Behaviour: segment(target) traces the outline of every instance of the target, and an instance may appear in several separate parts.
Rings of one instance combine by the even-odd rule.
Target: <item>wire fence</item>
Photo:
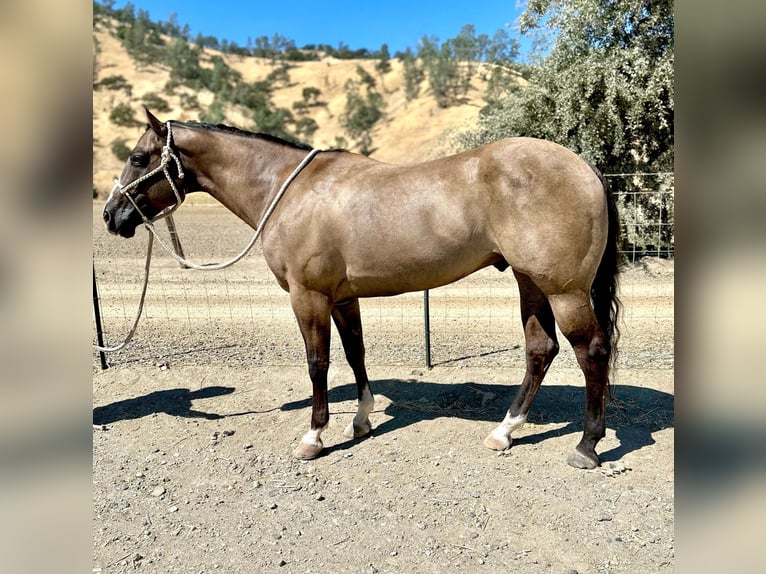
[[[607,174],[606,176],[616,200],[621,224],[621,244],[620,252],[625,260],[633,264],[644,257],[658,257],[668,259],[674,257],[674,175],[671,171],[659,173],[627,174]]]
[[[257,246],[243,261],[226,270],[201,272],[182,268],[168,256],[157,250],[152,266],[144,314],[133,342],[124,350],[107,356],[108,365],[192,363],[237,365],[248,368],[259,365],[304,365],[303,343],[286,294],[278,287]],[[518,288],[510,272],[500,273],[490,266],[455,283],[429,292],[429,315],[425,318],[422,292],[360,301],[365,332],[368,364],[425,367],[428,336],[425,327],[428,319],[432,366],[525,367],[524,339],[520,321]],[[624,335],[620,363],[626,368],[673,368],[673,190],[622,189],[614,177],[624,237],[640,239],[623,244],[621,251],[628,262],[622,280]],[[94,275],[99,293],[100,308],[107,344],[113,344],[130,329],[140,292],[146,243],[141,233],[129,241],[107,235],[100,217],[102,206],[94,204]],[[176,224],[186,255],[193,260],[225,260],[245,243],[253,231],[219,204],[192,201],[176,214]],[[577,368],[576,359],[565,344],[556,364]],[[343,353],[336,333],[332,339],[331,358],[342,362]],[[94,353],[94,368],[98,368],[99,358]]]

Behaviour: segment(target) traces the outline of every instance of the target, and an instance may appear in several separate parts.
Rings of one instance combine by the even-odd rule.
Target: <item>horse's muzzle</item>
[[[108,231],[113,234],[121,236],[125,238],[132,238],[135,234],[136,228],[141,222],[141,218],[135,209],[130,209],[125,207],[112,210],[105,206],[103,213],[103,218]]]

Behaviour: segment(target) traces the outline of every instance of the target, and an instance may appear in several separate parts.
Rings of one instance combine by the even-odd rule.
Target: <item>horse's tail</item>
[[[620,331],[617,324],[621,309],[621,303],[618,297],[618,279],[620,263],[618,251],[619,229],[619,221],[616,203],[608,184],[604,177],[598,169],[591,166],[601,181],[604,190],[608,213],[608,235],[606,247],[591,287],[591,297],[596,317],[605,336],[609,359],[609,366],[613,368],[617,354],[617,346],[620,336]]]

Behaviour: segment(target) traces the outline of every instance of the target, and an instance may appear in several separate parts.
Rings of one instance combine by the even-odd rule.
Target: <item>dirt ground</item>
[[[110,368],[102,371],[94,353],[93,421],[106,430],[93,430],[93,572],[229,573],[292,572],[406,573],[413,572],[625,573],[674,571],[674,529],[673,262],[649,260],[624,272],[621,292],[624,305],[623,336],[612,400],[607,405],[607,435],[598,445],[603,466],[590,472],[572,469],[564,461],[582,433],[583,378],[565,341],[511,450],[499,454],[483,448],[482,439],[502,418],[523,375],[523,342],[512,275],[490,269],[431,293],[433,369],[423,366],[422,293],[361,303],[368,350],[368,368],[376,401],[371,436],[351,441],[341,435],[356,409],[353,377],[335,340],[330,375],[331,427],[322,435],[326,449],[316,461],[298,462],[290,454],[309,424],[311,391],[298,332],[287,301],[256,251],[229,271],[207,273],[181,269],[168,256],[157,254],[151,275],[145,315],[129,348],[108,357]],[[101,205],[94,204],[94,260],[107,338],[112,345],[126,333],[138,300],[146,239],[143,230],[132,241],[106,236],[99,220]],[[239,252],[250,232],[219,208],[202,202],[179,210],[177,222],[186,254],[195,260],[221,261]]]

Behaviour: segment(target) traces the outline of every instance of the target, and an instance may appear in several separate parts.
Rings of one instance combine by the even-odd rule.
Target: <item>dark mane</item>
[[[256,138],[298,149],[307,150],[313,149],[312,146],[305,144],[280,138],[269,134],[261,133],[256,133],[248,131],[235,127],[222,124],[213,124],[191,121],[189,122],[172,122],[191,128],[195,128],[222,132],[243,137]]]

